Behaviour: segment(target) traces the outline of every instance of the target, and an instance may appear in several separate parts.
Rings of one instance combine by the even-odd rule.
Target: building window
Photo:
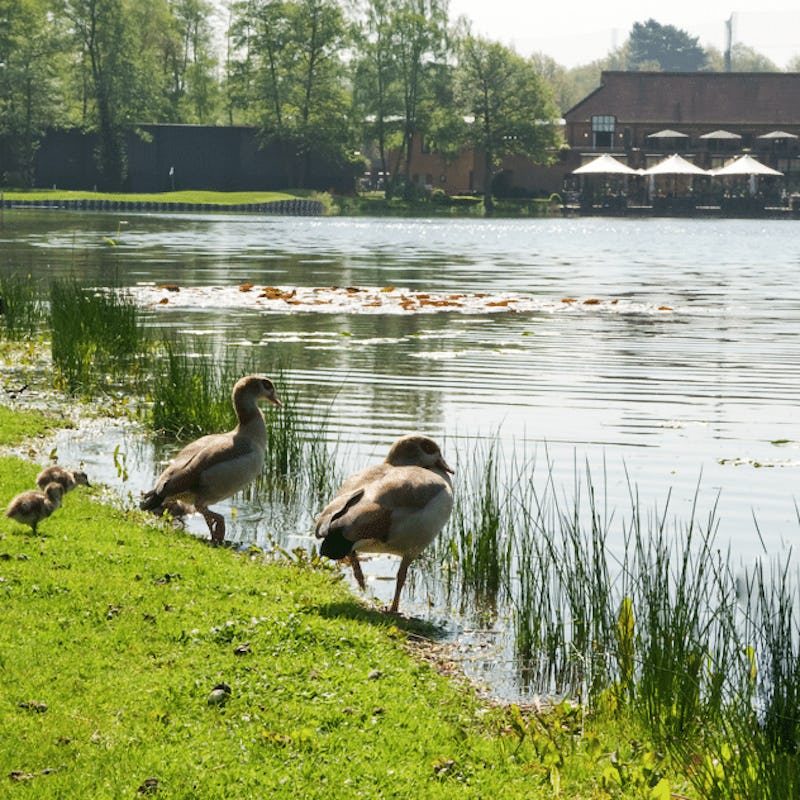
[[[595,148],[608,148],[613,146],[616,120],[616,117],[611,115],[596,115],[592,117],[592,146]]]

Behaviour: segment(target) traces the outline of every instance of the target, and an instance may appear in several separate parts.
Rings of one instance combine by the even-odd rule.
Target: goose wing
[[[317,538],[323,538],[322,553],[334,558],[341,558],[349,553],[354,543],[367,539],[386,542],[391,539],[393,529],[401,525],[407,519],[424,510],[443,492],[449,492],[449,486],[446,481],[427,470],[415,467],[393,467],[374,475],[375,479],[354,488],[349,492],[341,492],[323,511],[317,520],[316,531]]]
[[[212,434],[200,438],[183,448],[174,458],[160,476],[153,491],[160,498],[192,494],[227,496],[257,474],[262,461],[252,444],[246,437],[229,434]]]

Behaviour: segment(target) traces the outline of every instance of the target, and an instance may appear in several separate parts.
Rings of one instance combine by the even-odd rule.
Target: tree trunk
[[[487,148],[484,152],[484,191],[483,200],[484,212],[486,216],[492,216],[494,212],[494,203],[492,193],[492,186],[494,174],[493,165],[493,159],[491,151]]]

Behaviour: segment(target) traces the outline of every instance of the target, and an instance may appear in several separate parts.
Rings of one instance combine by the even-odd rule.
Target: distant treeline
[[[688,34],[652,21],[635,25],[628,41],[604,60],[569,72],[541,53],[527,59],[507,47],[470,34],[467,22],[449,18],[447,0],[245,0],[231,4],[225,32],[213,29],[214,5],[206,0],[8,0],[0,16],[0,182],[6,185],[32,186],[43,168],[36,158],[48,131],[83,131],[92,135],[91,169],[81,162],[82,180],[105,190],[129,189],[138,165],[137,148],[146,146],[153,125],[245,126],[256,130],[255,146],[268,148],[282,187],[325,188],[331,174],[350,181],[364,170],[367,157],[390,177],[389,190],[408,185],[414,142],[424,135],[425,144],[448,159],[467,146],[486,153],[488,172],[496,169],[504,156],[518,154],[544,161],[557,143],[556,127],[546,125],[596,86],[602,68],[716,69],[723,63],[719,54],[704,50]],[[746,62],[740,47],[733,60],[734,68],[767,69],[774,64]],[[159,153],[154,175],[162,181],[165,160]]]

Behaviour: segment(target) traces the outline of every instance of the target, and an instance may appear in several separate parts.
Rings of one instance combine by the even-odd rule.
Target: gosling
[[[5,516],[17,522],[31,527],[33,534],[37,534],[37,527],[40,522],[48,517],[61,506],[64,490],[61,484],[54,481],[47,484],[44,491],[34,490],[26,491],[14,497],[7,508]]]
[[[81,470],[76,470],[72,471],[58,465],[54,465],[43,469],[36,478],[36,483],[40,490],[44,491],[47,485],[52,482],[60,484],[66,494],[79,485],[90,486],[88,478],[85,472]]]

